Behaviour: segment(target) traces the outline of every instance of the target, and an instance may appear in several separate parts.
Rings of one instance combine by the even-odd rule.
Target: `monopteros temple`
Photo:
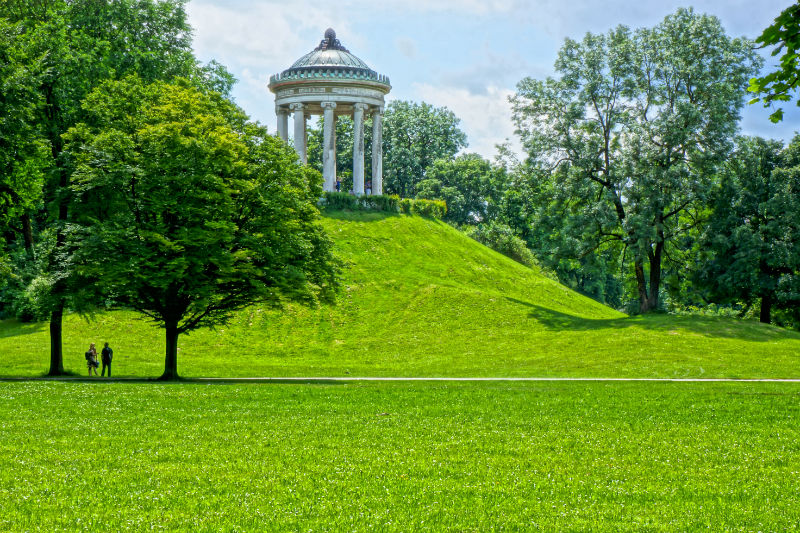
[[[289,113],[293,114],[294,146],[302,162],[307,163],[307,142],[306,123],[310,115],[323,115],[323,166],[324,188],[327,192],[336,190],[336,120],[340,115],[352,116],[354,122],[353,171],[353,192],[358,195],[365,194],[364,147],[364,120],[367,113],[372,115],[372,181],[371,194],[382,194],[382,117],[384,106],[384,96],[392,89],[388,77],[379,74],[345,48],[337,38],[333,29],[327,29],[324,38],[316,48],[296,61],[291,67],[270,78],[269,88],[275,95],[275,106],[278,122],[278,134],[283,140],[288,142]]]

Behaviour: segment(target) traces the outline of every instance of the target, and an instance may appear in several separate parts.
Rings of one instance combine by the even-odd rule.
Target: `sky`
[[[332,27],[344,46],[378,72],[389,76],[393,87],[387,98],[425,102],[450,109],[461,119],[461,129],[468,135],[468,150],[492,159],[498,143],[509,141],[513,149],[519,150],[508,101],[519,81],[528,76],[541,79],[554,74],[553,64],[565,38],[581,39],[587,32],[602,33],[621,24],[634,28],[654,26],[679,7],[693,6],[695,11],[718,16],[729,36],[757,37],[790,2],[786,0],[698,0],[691,4],[669,0],[330,0],[323,2],[307,0],[190,0],[187,10],[194,33],[195,52],[201,61],[215,59],[227,66],[239,81],[232,92],[236,101],[252,117],[275,131],[274,96],[267,88],[269,76],[280,72],[318,45],[326,29]],[[777,126],[768,120],[771,111],[758,104],[745,106],[740,125],[742,133],[788,141],[800,127],[800,109],[792,102],[784,106],[784,121]],[[766,70],[778,63],[765,50]]]

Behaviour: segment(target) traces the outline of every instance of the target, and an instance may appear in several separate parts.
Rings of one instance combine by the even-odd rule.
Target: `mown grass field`
[[[255,531],[454,531],[526,530],[669,531],[792,531],[800,522],[800,383],[485,382],[173,383],[96,380],[89,382],[0,381],[0,531],[106,530]],[[338,305],[311,310],[293,306],[282,314],[255,306],[241,312],[229,324],[182,338],[178,366],[184,376],[540,376],[631,377],[800,377],[800,335],[777,328],[729,319],[666,316],[629,317],[598,304],[474,242],[444,224],[416,217],[335,213],[323,219],[346,266]],[[126,311],[96,315],[91,322],[71,314],[65,324],[66,369],[82,375],[87,342],[110,342],[115,349],[114,376],[158,376],[163,368],[163,333]],[[37,376],[46,371],[48,359],[47,325],[0,321],[0,376]]]
[[[24,383],[0,383],[0,531],[108,530],[259,531],[479,531],[501,530],[692,531],[794,531],[800,521],[800,383],[370,383],[327,385],[291,384]]]
[[[660,377],[800,377],[800,334],[753,322],[719,318],[656,316],[628,317],[582,296],[465,237],[447,225],[418,217],[338,212],[322,219],[334,240],[338,254],[345,262],[342,293],[336,306],[311,310],[293,306],[282,314],[255,306],[239,313],[228,325],[183,336],[179,345],[179,371],[186,376],[535,376]],[[100,313],[91,322],[73,314],[66,319],[64,333],[66,369],[84,374],[87,343],[109,341],[115,350],[114,373],[121,376],[158,376],[163,369],[164,333],[128,312]],[[0,322],[0,376],[37,376],[46,371],[49,359],[47,323],[23,324],[10,320]]]

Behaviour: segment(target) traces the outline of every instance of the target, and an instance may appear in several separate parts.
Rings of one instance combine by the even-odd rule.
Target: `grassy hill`
[[[179,346],[179,371],[186,376],[317,376],[334,375],[461,376],[724,377],[800,377],[800,334],[761,324],[728,319],[666,316],[628,317],[576,293],[460,234],[446,224],[417,217],[376,214],[333,213],[323,219],[346,266],[339,305],[312,310],[293,306],[283,314],[256,307],[243,311],[228,325],[183,336]],[[163,332],[127,311],[99,315],[89,322],[74,314],[65,320],[65,368],[78,373],[85,372],[83,354],[89,343],[109,341],[115,350],[115,375],[155,376],[163,369]],[[28,324],[0,321],[0,375],[37,375],[46,370],[48,358],[47,324]]]

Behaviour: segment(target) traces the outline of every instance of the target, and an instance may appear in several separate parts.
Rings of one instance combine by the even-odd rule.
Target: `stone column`
[[[306,147],[306,121],[304,109],[306,107],[301,103],[295,103],[290,105],[291,110],[294,112],[294,146],[302,164],[307,164]]]
[[[323,109],[323,122],[324,126],[323,139],[323,167],[324,191],[335,191],[336,177],[336,158],[335,129],[336,121],[334,113],[336,106],[336,102],[323,102],[320,104]]]
[[[382,177],[382,108],[376,108],[372,114],[373,127],[372,136],[372,195],[383,195]]]
[[[359,196],[364,194],[364,115],[367,105],[362,103],[356,103],[354,106],[354,112],[353,119],[354,125],[353,168],[353,191],[355,195]]]
[[[281,107],[276,107],[277,123],[277,129],[279,138],[286,142],[288,141],[288,109]]]

